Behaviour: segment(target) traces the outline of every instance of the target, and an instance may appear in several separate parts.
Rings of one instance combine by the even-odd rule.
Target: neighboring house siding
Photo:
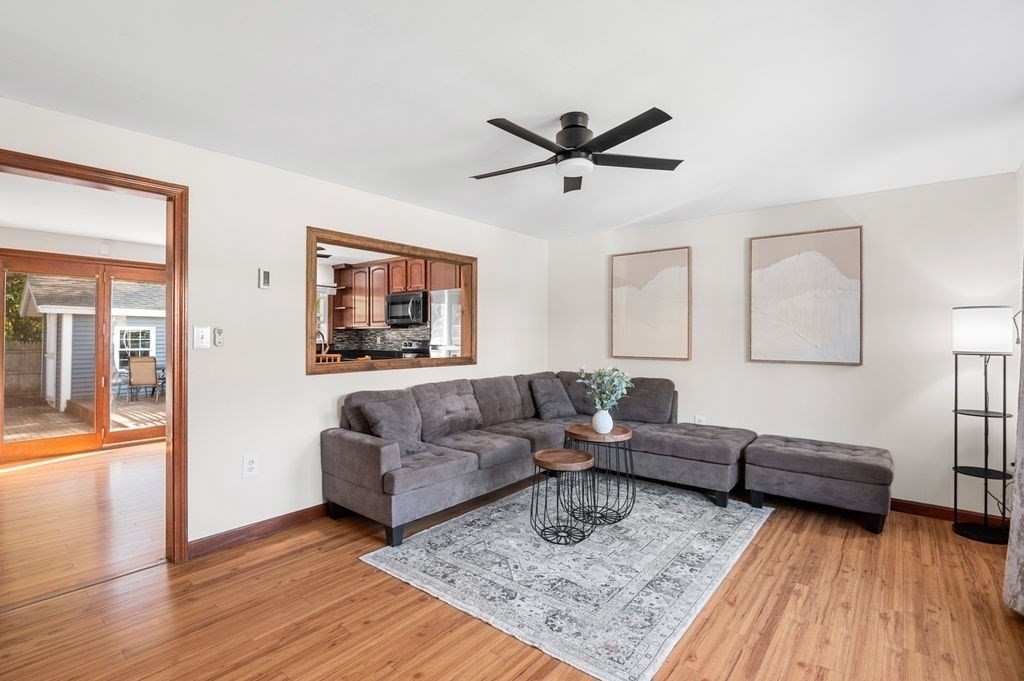
[[[94,393],[95,380],[94,376],[95,368],[95,315],[80,315],[73,315],[72,327],[71,399],[91,398]]]
[[[166,349],[166,326],[164,318],[150,317],[127,317],[123,325],[133,327],[156,327],[156,345],[155,350],[158,366],[165,367]]]

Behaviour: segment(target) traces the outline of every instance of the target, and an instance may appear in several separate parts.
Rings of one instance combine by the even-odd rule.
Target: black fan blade
[[[538,167],[554,164],[557,160],[554,156],[546,160],[539,162],[501,170],[470,177],[473,179],[483,179],[505,174],[511,173]]]
[[[316,257],[321,258],[329,258],[331,257],[330,254],[324,253],[318,253]]]
[[[580,150],[592,152],[602,152],[645,132],[671,119],[668,114],[656,107],[651,109],[618,126],[607,131],[580,146]]]
[[[624,155],[595,153],[590,157],[595,165],[672,171],[684,161],[680,160]]]
[[[554,153],[564,152],[566,148],[537,134],[503,118],[497,118],[486,121],[489,123],[507,132],[548,150]]]
[[[571,191],[581,190],[583,177],[563,177],[563,193],[567,193]]]

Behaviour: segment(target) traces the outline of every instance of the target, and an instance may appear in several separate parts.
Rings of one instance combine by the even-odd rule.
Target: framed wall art
[[[750,361],[852,365],[862,365],[862,272],[862,227],[856,226],[751,238],[750,243],[750,292],[749,357]]]
[[[618,358],[638,358],[688,360],[691,356],[691,249],[686,246],[666,249],[620,254],[611,256],[611,356]]]

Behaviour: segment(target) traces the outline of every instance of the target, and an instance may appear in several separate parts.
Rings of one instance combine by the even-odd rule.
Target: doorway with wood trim
[[[0,284],[4,290],[3,339],[0,357],[0,498],[6,481],[35,479],[37,484],[51,470],[53,482],[74,469],[113,488],[131,478],[157,484],[143,495],[155,501],[146,505],[150,516],[158,507],[164,528],[155,534],[159,557],[176,563],[187,559],[186,418],[186,300],[187,188],[180,185],[0,149],[0,176],[44,181],[77,190],[84,188],[105,190],[94,194],[148,199],[136,203],[156,206],[161,233],[155,258],[137,260],[120,257],[101,246],[98,257],[76,251],[75,237],[47,234],[54,246],[43,252],[24,250],[19,229],[5,229],[0,247]],[[79,511],[67,486],[56,485],[57,497],[44,500],[46,505],[72,515]],[[126,563],[119,556],[113,573],[90,575],[104,579],[145,566]],[[138,440],[151,444],[122,448]],[[80,552],[91,552],[83,543]]]

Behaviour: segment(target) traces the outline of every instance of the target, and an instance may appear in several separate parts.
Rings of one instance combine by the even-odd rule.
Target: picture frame
[[[857,366],[863,365],[863,230],[860,225],[771,235],[749,239],[748,318],[748,360],[754,362],[790,363]]]
[[[611,315],[610,334],[611,356],[615,358],[632,359],[690,360],[692,356],[692,249],[688,246],[659,249],[611,255]]]

